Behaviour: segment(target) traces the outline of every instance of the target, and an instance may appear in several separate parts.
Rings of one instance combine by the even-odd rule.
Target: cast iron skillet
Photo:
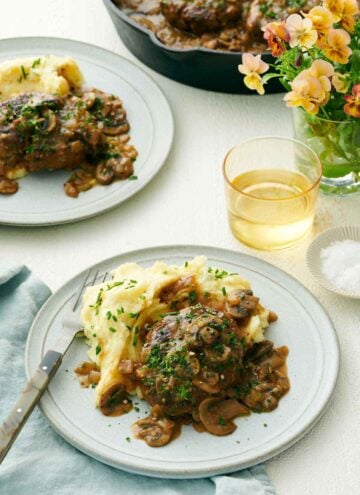
[[[136,23],[109,0],[103,0],[120,37],[129,50],[141,61],[156,71],[176,81],[195,87],[219,92],[243,94],[257,94],[245,87],[242,81],[242,77],[239,73],[237,67],[241,60],[241,53],[218,51],[202,48],[179,49],[166,46],[159,41],[153,32]],[[276,93],[285,91],[277,79],[272,79],[266,86],[266,93]],[[267,62],[275,61],[270,54],[266,53],[261,56]]]

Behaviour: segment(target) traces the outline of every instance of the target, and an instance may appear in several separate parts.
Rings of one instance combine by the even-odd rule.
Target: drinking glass
[[[237,239],[254,248],[266,250],[281,249],[295,244],[311,230],[314,218],[322,170],[319,158],[311,148],[299,141],[277,137],[261,137],[240,144],[231,149],[224,159],[223,168],[229,224],[232,232]]]

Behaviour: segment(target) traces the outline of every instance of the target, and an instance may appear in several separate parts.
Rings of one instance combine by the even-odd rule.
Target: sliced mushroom
[[[271,341],[265,340],[257,343],[254,343],[253,345],[247,353],[246,356],[246,360],[248,360],[254,362],[260,361],[262,359],[270,355],[273,351],[273,344]]]
[[[97,146],[101,142],[102,138],[102,129],[100,129],[90,125],[88,125],[85,130],[84,134],[83,135],[85,139],[89,144],[93,146]]]
[[[115,176],[120,179],[125,179],[133,174],[134,170],[133,161],[130,157],[124,157],[126,156],[118,158],[112,158],[107,161],[106,165],[113,170]]]
[[[132,430],[135,437],[144,440],[149,446],[154,447],[160,447],[169,443],[171,439],[174,432],[175,427],[175,423],[167,418],[158,418],[150,417],[139,420],[132,425]]]
[[[114,171],[104,163],[101,163],[96,167],[95,176],[99,184],[106,185],[110,184],[113,181],[114,177]]]
[[[64,185],[64,189],[65,193],[67,196],[75,198],[78,197],[79,193],[79,191],[75,185],[71,182],[66,182]]]
[[[204,326],[206,327],[201,328],[199,332],[199,335],[201,339],[205,344],[209,345],[215,342],[219,335],[218,331],[213,328],[209,326]]]
[[[8,195],[16,193],[18,190],[18,184],[16,181],[4,178],[0,178],[0,194],[4,194]]]
[[[132,408],[132,403],[128,398],[127,393],[122,384],[116,384],[111,386],[107,391],[103,393],[101,397],[99,406],[102,413],[107,416],[117,416],[129,412]]]
[[[286,394],[290,387],[287,377],[279,376],[275,383],[262,383],[253,388],[242,400],[250,409],[256,412],[269,412],[275,409],[278,405],[279,399]]]
[[[133,373],[134,368],[134,364],[132,360],[121,360],[118,367],[119,371],[124,374],[129,374]]]
[[[249,415],[249,409],[234,399],[227,399],[209,398],[202,401],[199,407],[199,415],[201,421],[207,430],[214,435],[221,436],[231,434],[237,427],[232,419],[240,415]]]
[[[238,319],[244,318],[248,316],[253,313],[256,309],[260,298],[253,296],[251,290],[238,290],[234,291],[228,295],[226,303],[226,310],[233,318]]]
[[[230,358],[231,354],[231,348],[222,344],[219,344],[219,347],[205,348],[204,352],[207,359],[212,362],[215,363],[219,363],[224,362]]]
[[[120,125],[117,122],[115,126],[111,126],[103,127],[102,130],[103,134],[111,136],[119,135],[120,134],[124,134],[128,132],[130,128],[129,124],[126,122]]]
[[[95,103],[96,99],[96,96],[94,92],[90,91],[90,92],[84,94],[83,98],[85,101],[86,109],[88,109],[92,108]]]
[[[198,378],[197,377],[192,381],[193,385],[207,393],[211,394],[215,394],[219,392],[221,388],[219,381],[219,377],[218,373],[211,371],[203,370]]]
[[[50,133],[55,130],[55,129],[57,125],[57,119],[55,113],[50,110],[49,110],[47,114],[46,113],[47,121],[47,132]]]
[[[269,311],[268,320],[269,324],[270,323],[274,322],[278,320],[278,316],[275,312],[271,311]]]

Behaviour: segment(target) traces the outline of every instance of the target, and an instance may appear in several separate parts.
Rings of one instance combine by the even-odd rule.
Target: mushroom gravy
[[[164,288],[159,295],[160,301],[172,302],[174,310],[140,329],[139,336],[143,342],[140,360],[122,359],[118,365],[123,378],[121,383],[114,384],[102,394],[99,406],[102,413],[108,416],[120,415],[130,411],[132,406],[129,394],[138,393],[151,407],[151,413],[146,417],[135,422],[132,428],[135,437],[144,440],[150,447],[159,447],[167,444],[179,435],[183,424],[192,424],[197,432],[206,431],[217,436],[232,434],[237,427],[233,420],[239,416],[273,411],[290,387],[286,365],[288,350],[285,346],[275,348],[270,340],[249,343],[246,337],[246,326],[250,318],[260,312],[259,299],[249,290],[237,290],[227,294],[223,302],[203,296],[198,297],[199,292],[192,277],[184,277]],[[98,369],[89,363],[83,363],[76,371],[83,382],[88,370],[89,381],[85,381],[89,387],[94,371],[98,381]],[[278,319],[275,313],[269,311],[268,322]]]
[[[23,93],[0,103],[0,194],[15,194],[18,189],[17,179],[31,172],[35,172],[45,169],[49,170],[62,169],[73,171],[64,185],[65,193],[71,197],[77,197],[80,192],[88,190],[97,184],[107,185],[116,180],[122,180],[131,176],[134,170],[133,163],[137,156],[137,151],[129,142],[129,124],[126,118],[126,112],[120,99],[97,89],[76,89],[65,97],[41,93]]]
[[[270,22],[283,20],[291,14],[302,11],[306,12],[320,2],[318,0],[194,0],[113,0],[113,3],[132,19],[145,28],[155,33],[157,37],[163,44],[171,47],[187,49],[191,48],[202,47],[213,50],[240,52],[246,51],[259,52],[265,51],[267,46],[263,39],[262,27]]]

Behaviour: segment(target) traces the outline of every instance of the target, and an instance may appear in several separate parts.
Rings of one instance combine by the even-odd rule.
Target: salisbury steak
[[[232,25],[236,21],[240,18],[242,11],[242,0],[161,0],[160,4],[162,13],[169,23],[180,30],[189,32],[198,35],[207,32],[213,32]]]
[[[0,194],[12,194],[19,188],[15,180],[33,171],[63,169],[74,171],[64,187],[67,195],[75,197],[82,191],[89,189],[96,184],[110,184],[115,178],[122,179],[129,177],[133,172],[133,162],[138,154],[131,145],[127,144],[129,125],[126,119],[126,113],[119,98],[94,89],[71,93],[65,98],[39,93],[23,93],[0,104]]]

